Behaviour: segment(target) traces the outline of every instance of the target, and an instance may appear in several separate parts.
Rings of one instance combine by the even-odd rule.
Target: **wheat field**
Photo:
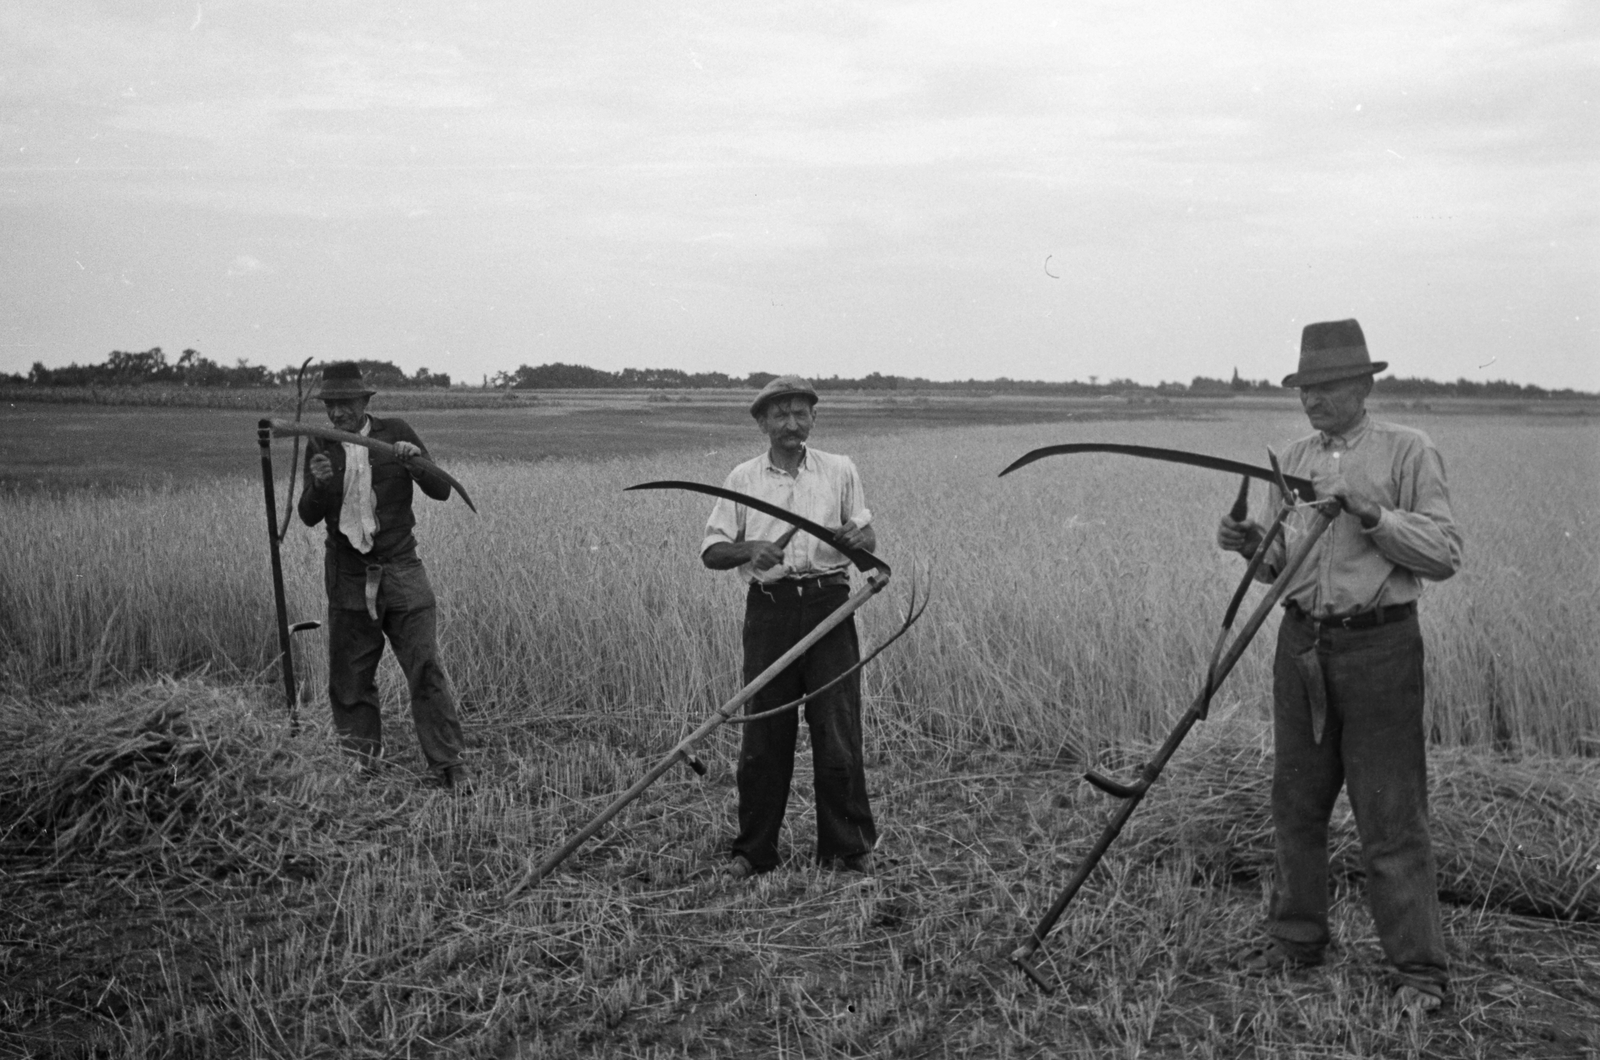
[[[1335,956],[1311,976],[1252,981],[1230,970],[1228,951],[1252,937],[1271,855],[1264,803],[1270,623],[1041,955],[1062,991],[1040,996],[1004,963],[1099,830],[1108,802],[1077,779],[1085,763],[1126,775],[1190,701],[1240,564],[1210,543],[1237,484],[1226,476],[1105,456],[1047,460],[1001,480],[998,469],[1037,444],[1094,440],[1166,445],[1252,460],[1300,431],[1296,416],[1236,420],[1006,427],[812,439],[858,460],[894,580],[860,615],[866,645],[893,631],[913,587],[933,597],[925,618],[865,676],[869,781],[884,837],[874,877],[835,876],[810,864],[809,768],[799,765],[782,867],[747,886],[714,875],[732,828],[735,732],[719,730],[702,749],[709,776],[673,771],[548,880],[510,902],[512,884],[737,688],[740,588],[695,560],[708,502],[688,495],[622,493],[627,484],[668,476],[714,483],[757,448],[577,462],[451,464],[480,508],[419,502],[419,539],[442,605],[442,647],[460,696],[479,787],[465,798],[420,789],[398,671],[386,660],[381,677],[395,768],[361,781],[337,752],[323,714],[320,633],[297,638],[307,725],[291,736],[277,674],[260,483],[240,479],[124,494],[11,495],[5,498],[0,729],[14,750],[0,774],[0,896],[17,915],[0,929],[0,1053],[71,1057],[1265,1056],[1568,1057],[1599,1047],[1600,897],[1600,715],[1597,433],[1589,422],[1441,416],[1424,423],[1446,456],[1468,567],[1424,597],[1438,846],[1457,996],[1446,1017],[1418,1025],[1392,1010],[1364,905],[1347,810],[1336,815]],[[292,620],[320,617],[321,530],[292,527],[284,548]]]
[[[1259,439],[1293,437],[1298,425],[1288,416],[1262,421],[991,428],[848,438],[877,516],[883,555],[897,567],[892,592],[862,615],[869,633],[888,629],[913,580],[936,600],[914,638],[875,665],[867,684],[880,716],[903,716],[933,735],[988,745],[1090,749],[1159,734],[1192,693],[1240,565],[1211,546],[1211,533],[1236,484],[1224,475],[1109,456],[1055,458],[999,480],[995,473],[1026,449],[1056,441],[1103,440],[1165,445],[1265,462]],[[623,494],[624,486],[656,478],[687,478],[716,484],[745,451],[582,462],[454,466],[483,513],[418,500],[419,540],[440,598],[443,649],[464,703],[487,716],[595,711],[659,735],[726,699],[737,670],[738,584],[703,570],[695,558],[708,504],[693,495]],[[1487,418],[1429,422],[1446,457],[1458,520],[1466,531],[1467,567],[1423,598],[1434,737],[1441,744],[1508,744],[1555,753],[1592,753],[1600,724],[1600,625],[1600,455],[1593,426]],[[139,674],[205,672],[248,680],[269,671],[276,650],[260,485],[244,479],[107,497],[91,493],[12,496],[1,532],[4,676],[15,687],[37,689]],[[321,534],[293,521],[284,549],[291,620],[321,617]],[[1263,651],[1253,651],[1225,689],[1224,699],[1259,708],[1268,694]],[[314,702],[323,662],[316,637],[303,638],[301,669]]]

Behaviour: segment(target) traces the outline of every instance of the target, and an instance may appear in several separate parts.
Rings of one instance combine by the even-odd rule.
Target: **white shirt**
[[[807,446],[797,471],[792,475],[772,464],[769,451],[737,466],[726,478],[725,488],[760,499],[831,529],[850,521],[862,528],[871,522],[859,473],[849,457],[827,453]],[[802,530],[785,545],[784,561],[759,574],[747,563],[738,569],[745,582],[769,582],[784,578],[810,577],[849,569],[850,561],[836,549]],[[782,520],[719,497],[712,510],[701,547],[702,554],[714,544],[758,540],[775,541],[792,526]]]

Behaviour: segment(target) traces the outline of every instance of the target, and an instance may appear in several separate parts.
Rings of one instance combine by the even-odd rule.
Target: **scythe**
[[[1256,549],[1227,608],[1201,690],[1152,759],[1144,765],[1134,783],[1123,784],[1091,770],[1085,773],[1085,780],[1122,803],[1072,877],[1025,942],[1008,957],[1041,991],[1053,992],[1054,986],[1032,961],[1047,936],[1117,837],[1195,723],[1206,718],[1212,697],[1286,591],[1288,585],[1339,511],[1336,503],[1316,502],[1310,481],[1283,475],[1276,456],[1269,450],[1270,468],[1260,468],[1196,454],[1131,446],[1087,445],[1054,446],[1031,452],[1002,471],[1002,476],[1043,456],[1079,452],[1114,452],[1240,473],[1245,476],[1230,516],[1239,521],[1247,512],[1247,487],[1250,477],[1267,479],[1278,487],[1281,503],[1276,517]],[[1312,503],[1316,513],[1309,528],[1288,558],[1266,595],[1226,651],[1222,647],[1246,593],[1268,551],[1282,530],[1287,517],[1297,506],[1296,497]]]
[[[529,869],[504,897],[507,902],[540,881],[676,764],[682,762],[703,775],[704,767],[692,753],[692,748],[720,726],[734,719],[735,712],[831,631],[843,623],[889,583],[891,572],[889,565],[867,550],[849,548],[835,539],[832,530],[772,504],[730,490],[692,482],[673,480],[634,485],[627,490],[677,489],[728,499],[776,517],[827,542],[846,556],[858,569],[868,572],[867,582],[810,632],[715,711],[565,843]],[[833,681],[841,680],[858,670],[911,627],[927,607],[917,610],[914,593],[907,620],[897,633]],[[795,708],[830,687],[825,686],[768,713]],[[788,541],[793,531],[786,532],[779,540]]]

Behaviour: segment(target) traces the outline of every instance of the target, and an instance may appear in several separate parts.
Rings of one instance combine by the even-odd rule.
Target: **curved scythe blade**
[[[794,513],[759,499],[728,489],[683,480],[660,480],[625,487],[625,491],[674,489],[695,492],[732,501],[772,516],[806,531],[845,555],[861,571],[882,570],[886,576],[893,574],[889,565],[868,551],[846,547],[836,540],[833,531]]]
[[[1070,443],[1034,449],[1014,461],[1000,472],[1000,477],[1045,457],[1056,455],[1099,452],[1113,453],[1228,472],[1261,479],[1276,485],[1279,479],[1272,469],[1259,467],[1228,459],[1173,449],[1135,445],[1107,443]],[[1301,477],[1284,475],[1284,479],[1303,501],[1315,501],[1315,492],[1311,481]]]

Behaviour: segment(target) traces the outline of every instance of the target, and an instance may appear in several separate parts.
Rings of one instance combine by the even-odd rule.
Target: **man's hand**
[[[422,450],[416,444],[402,440],[394,443],[393,449],[396,459],[409,470],[411,461],[414,457],[421,456]]]
[[[769,541],[752,541],[744,543],[748,550],[748,561],[756,572],[764,572],[784,562],[784,549]]]
[[[1253,557],[1264,536],[1264,531],[1258,523],[1248,519],[1240,521],[1224,515],[1220,521],[1216,537],[1218,546],[1223,550],[1236,552],[1248,559]]]
[[[325,488],[333,478],[333,466],[328,457],[321,452],[311,457],[309,464],[309,470],[317,489]]]
[[[858,527],[851,521],[844,524],[834,532],[835,541],[851,549],[872,551],[876,546],[875,534],[870,525],[865,527]]]
[[[1336,500],[1341,507],[1358,517],[1365,529],[1372,529],[1378,525],[1383,509],[1378,500],[1366,491],[1354,485],[1339,471],[1317,473],[1313,478],[1313,483],[1318,499],[1330,498]]]

